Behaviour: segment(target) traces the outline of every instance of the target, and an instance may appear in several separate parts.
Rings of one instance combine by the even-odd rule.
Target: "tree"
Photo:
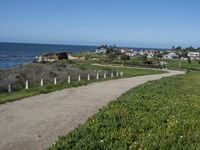
[[[111,54],[113,52],[113,48],[110,46],[109,46],[106,51],[107,54]]]
[[[142,57],[142,61],[145,62],[147,61],[147,54],[144,54]]]
[[[112,54],[108,54],[108,58],[112,60],[116,59],[118,57],[116,55],[111,53]]]
[[[191,52],[198,51],[196,49],[191,46],[190,47],[186,47],[185,49],[187,52]]]
[[[157,56],[158,58],[162,58],[164,56],[160,53],[158,53]]]
[[[123,60],[130,60],[130,56],[126,55],[121,55],[120,59]]]
[[[188,57],[188,63],[191,64],[191,59],[192,58]]]
[[[187,58],[188,56],[188,52],[185,50],[183,50],[181,54],[181,57]]]
[[[107,46],[106,49],[106,51],[107,49],[106,54],[116,53],[117,55],[117,49],[116,45],[112,45],[114,46],[111,45],[109,46]]]
[[[181,45],[180,47],[179,45],[178,48],[177,46],[175,50],[177,51],[181,51],[182,49]]]
[[[107,49],[108,46],[105,44],[104,46],[103,44],[97,48],[99,49],[103,48]]]

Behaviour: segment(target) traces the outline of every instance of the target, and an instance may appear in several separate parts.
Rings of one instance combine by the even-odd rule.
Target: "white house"
[[[105,54],[107,50],[104,48],[99,48],[101,49],[96,49],[96,53],[99,54]]]
[[[140,56],[143,56],[144,55],[144,51],[142,50],[140,50],[139,53]]]
[[[139,54],[139,52],[137,51],[133,51],[134,56],[140,55]]]
[[[154,51],[149,51],[151,52],[147,52],[147,58],[152,59],[150,58],[154,58]]]
[[[172,52],[163,56],[164,59],[174,59],[179,57],[176,55],[177,54]]]
[[[190,57],[190,59],[199,59],[199,54],[200,56],[199,52],[188,52],[188,57]]]
[[[132,57],[136,55],[132,52],[127,52],[126,55]]]
[[[121,51],[119,52],[124,53],[133,52],[133,49],[123,48],[119,50]]]
[[[121,54],[122,53],[126,53],[128,51],[124,49],[120,49]]]

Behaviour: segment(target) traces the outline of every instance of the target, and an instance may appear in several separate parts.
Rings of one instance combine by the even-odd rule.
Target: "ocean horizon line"
[[[102,45],[109,45],[111,44],[102,43],[104,44],[97,45],[81,44],[66,44],[50,43],[40,43],[34,42],[36,43],[32,42],[14,42],[0,41],[0,44],[25,44],[29,45],[27,44],[43,45],[50,45],[65,46],[76,46],[91,47],[98,47]],[[138,50],[139,49],[148,49],[163,50],[168,50],[171,48],[161,48],[145,47],[141,47],[135,46],[137,47],[131,46],[119,46],[115,44],[113,45],[115,45],[119,48],[129,48]]]

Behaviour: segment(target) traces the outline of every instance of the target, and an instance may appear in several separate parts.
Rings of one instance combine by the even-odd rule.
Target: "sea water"
[[[46,44],[34,44],[16,43],[0,43],[0,68],[7,68],[22,64],[31,63],[35,57],[36,56],[43,55],[41,54],[52,52],[68,52],[77,53],[87,51],[93,51],[98,47],[92,46],[82,46],[68,45],[64,45]]]

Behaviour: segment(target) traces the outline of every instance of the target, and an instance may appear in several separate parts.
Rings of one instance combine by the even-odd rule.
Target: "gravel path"
[[[184,73],[179,71],[169,71],[169,73],[156,75],[150,75],[116,80],[106,81],[95,83],[89,85],[76,88],[72,88],[54,92],[49,94],[44,94],[32,97],[26,98],[22,100],[4,104],[0,106],[0,150],[38,150],[46,148],[52,145],[55,140],[57,140],[58,136],[65,135],[71,130],[78,125],[82,123],[99,110],[103,106],[104,106],[109,102],[116,99],[118,97],[123,93],[132,88],[151,80],[155,80],[159,79],[163,77],[170,76]]]

